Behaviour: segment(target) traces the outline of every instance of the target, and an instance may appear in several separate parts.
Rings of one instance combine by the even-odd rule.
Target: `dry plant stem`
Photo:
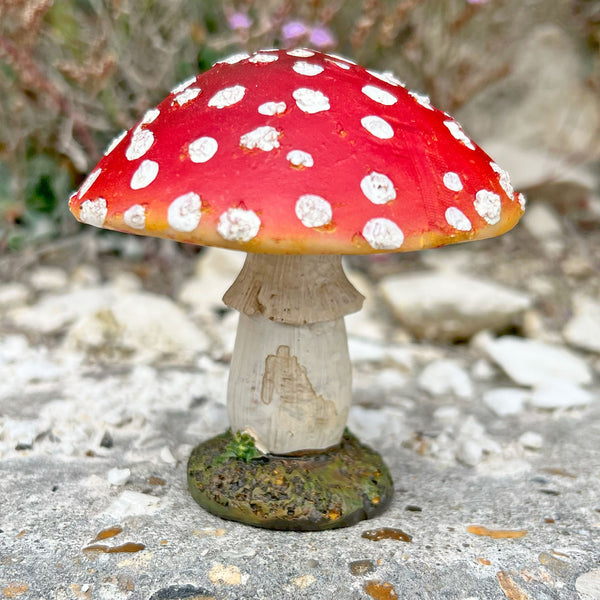
[[[343,316],[360,308],[363,298],[349,283],[342,271],[340,256],[290,256],[250,255],[236,281],[224,297],[225,302],[241,311],[230,371],[227,399],[230,423],[233,431],[245,431],[254,436],[258,448],[267,453],[282,454],[311,450],[320,450],[339,444],[343,434],[351,401],[351,368]]]

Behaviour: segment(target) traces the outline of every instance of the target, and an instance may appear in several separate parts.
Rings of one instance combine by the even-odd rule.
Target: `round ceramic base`
[[[193,451],[188,463],[188,483],[192,496],[203,508],[220,517],[263,528],[285,530],[324,530],[348,526],[380,514],[390,502],[393,492],[393,484],[389,472],[380,455],[362,444],[347,430],[339,447],[317,453],[289,456],[260,455],[251,459],[247,444],[240,444],[240,434],[232,435],[229,431],[199,445]]]

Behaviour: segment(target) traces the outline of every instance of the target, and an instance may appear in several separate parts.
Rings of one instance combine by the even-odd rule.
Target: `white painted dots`
[[[220,60],[214,64],[229,64],[231,65],[236,64],[248,58],[249,58],[249,54],[245,53],[237,53],[235,54]]]
[[[443,182],[446,188],[452,191],[457,192],[461,191],[463,189],[463,185],[461,180],[458,174],[454,172],[446,172],[443,177]]]
[[[284,113],[286,109],[286,103],[282,101],[278,102],[269,101],[260,105],[258,108],[258,112],[263,115],[268,116],[278,115]]]
[[[240,141],[240,146],[249,150],[257,148],[264,151],[270,151],[280,146],[278,139],[279,135],[278,130],[270,126],[261,126],[241,136]]]
[[[181,107],[195,99],[201,92],[201,88],[192,87],[188,87],[183,91],[175,96],[172,102],[173,107],[176,104]]]
[[[127,209],[123,215],[123,219],[126,225],[134,229],[140,230],[145,228],[146,220],[145,207],[139,204],[136,204]]]
[[[319,91],[306,88],[299,88],[294,91],[292,95],[299,109],[306,113],[311,114],[317,113],[322,111],[326,111],[330,109],[329,98]]]
[[[512,185],[510,179],[508,172],[503,169],[497,164],[494,162],[490,162],[491,167],[499,176],[499,181],[500,185],[503,189],[509,198],[514,199],[514,190]]]
[[[199,195],[194,192],[190,192],[176,198],[169,206],[167,216],[168,223],[173,229],[179,232],[191,232],[198,226],[201,216],[201,200]]]
[[[434,110],[431,105],[429,96],[417,93],[418,92],[408,91],[409,95],[416,100],[418,104],[429,110],[433,111]]]
[[[460,231],[469,231],[472,229],[472,225],[470,221],[462,211],[456,207],[453,206],[448,208],[445,212],[445,218],[447,223],[454,228]]]
[[[255,212],[239,208],[231,208],[221,215],[217,227],[218,233],[225,239],[231,241],[236,241],[247,242],[256,236],[261,226],[261,221]]]
[[[102,172],[102,169],[98,168],[91,173],[86,179],[82,185],[80,189],[78,194],[80,199],[86,194]]]
[[[387,121],[377,116],[372,115],[361,118],[361,125],[370,133],[374,136],[380,139],[389,139],[393,137],[394,133],[393,129]]]
[[[476,193],[476,198],[474,202],[474,207],[477,212],[488,224],[493,225],[497,224],[500,220],[501,214],[501,201],[499,195],[487,190],[481,190]]]
[[[286,54],[293,57],[304,58],[312,57],[315,53],[313,51],[306,49],[295,49],[287,52]]]
[[[131,138],[130,143],[125,153],[127,159],[132,161],[142,157],[150,148],[154,142],[154,136],[151,130],[139,128],[135,129]]]
[[[372,203],[380,205],[391,201],[396,198],[396,193],[393,182],[385,175],[377,172],[373,172],[361,179],[360,187],[364,194]]]
[[[362,232],[363,236],[371,247],[376,250],[395,250],[401,247],[404,241],[404,234],[397,224],[390,220],[385,218],[375,218],[368,221],[365,225]]]
[[[104,153],[104,156],[108,156],[120,143],[126,136],[128,131],[124,130],[110,142]]]
[[[249,58],[249,62],[256,64],[267,64],[278,60],[278,56],[274,54],[258,53]]]
[[[137,190],[145,188],[154,181],[158,174],[159,166],[157,162],[150,160],[144,160],[139,166],[133,175],[130,182],[130,186],[132,190]]]
[[[319,65],[314,63],[310,63],[303,61],[297,61],[292,67],[295,72],[302,75],[309,76],[315,76],[323,72],[324,68]]]
[[[210,107],[215,107],[219,109],[231,106],[241,101],[245,94],[246,88],[240,85],[234,85],[236,86],[229,87],[219,91],[209,100],[208,105]]]
[[[299,197],[295,206],[295,211],[296,215],[303,225],[310,228],[319,227],[329,224],[332,218],[332,209],[330,203],[319,195],[307,194]]]
[[[292,150],[287,154],[286,158],[292,166],[297,167],[311,167],[314,165],[314,161],[312,155],[307,152],[300,150]]]
[[[475,150],[475,147],[473,143],[463,131],[460,125],[456,121],[452,120],[447,120],[443,123],[448,129],[453,137],[464,144],[467,147],[472,150]]]
[[[391,106],[397,102],[397,98],[389,92],[378,87],[371,85],[367,85],[362,88],[362,93],[364,94],[373,100],[383,105]]]
[[[215,138],[207,136],[203,136],[190,143],[188,147],[188,151],[191,161],[195,163],[204,163],[211,159],[216,153],[218,149],[218,144]]]
[[[177,85],[176,87],[171,90],[171,93],[176,95],[182,92],[191,85],[196,82],[196,78],[197,77],[193,76]]]
[[[79,218],[82,222],[99,228],[103,227],[107,214],[107,204],[105,198],[96,198],[98,199],[84,201],[81,205]]]

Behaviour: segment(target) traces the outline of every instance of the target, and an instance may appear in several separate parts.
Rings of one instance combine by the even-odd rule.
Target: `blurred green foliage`
[[[395,69],[409,85],[427,93],[441,109],[454,110],[487,85],[505,75],[510,66],[509,47],[526,33],[532,20],[552,18],[586,34],[590,47],[598,43],[598,16],[589,0],[367,0],[352,2],[337,0],[100,0],[0,0],[0,252],[76,231],[78,226],[67,210],[68,193],[79,185],[116,133],[133,125],[147,108],[159,102],[176,83],[210,67],[219,57],[241,50],[253,51],[261,47],[311,45],[354,57],[361,63],[382,70]]]

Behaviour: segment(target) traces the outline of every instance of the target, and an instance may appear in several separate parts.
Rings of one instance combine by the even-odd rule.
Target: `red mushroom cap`
[[[469,139],[453,118],[431,106],[427,97],[408,91],[392,75],[370,72],[348,60],[311,50],[264,50],[251,56],[239,55],[216,64],[212,69],[179,85],[157,108],[149,110],[137,126],[117,138],[70,202],[70,210],[81,222],[124,232],[163,237],[184,242],[265,253],[348,254],[414,250],[500,235],[514,226],[524,210],[524,196],[514,194],[508,175]]]

